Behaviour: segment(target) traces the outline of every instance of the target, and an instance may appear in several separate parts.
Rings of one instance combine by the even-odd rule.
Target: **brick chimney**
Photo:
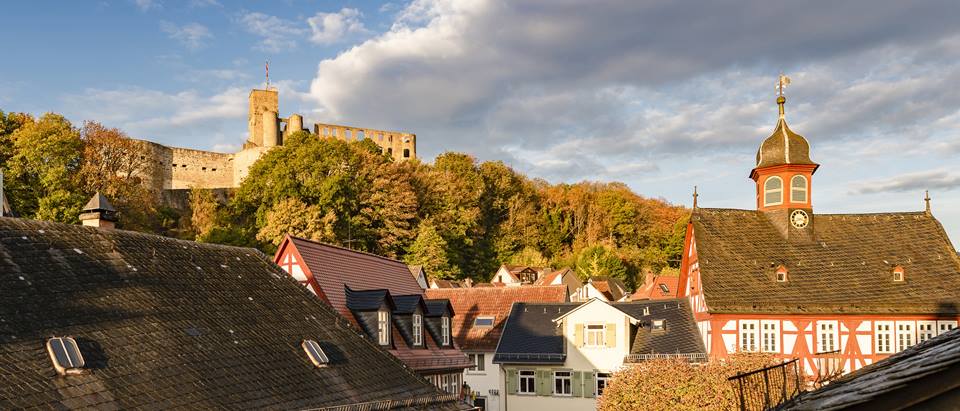
[[[88,202],[84,207],[79,217],[83,226],[87,226],[111,229],[114,228],[116,220],[116,211],[106,198],[98,191]]]

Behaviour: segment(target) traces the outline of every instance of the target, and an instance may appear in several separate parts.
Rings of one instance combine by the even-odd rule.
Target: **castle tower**
[[[810,159],[808,142],[804,137],[790,130],[785,119],[785,99],[781,91],[777,101],[779,110],[779,118],[773,133],[761,143],[756,156],[756,165],[749,177],[754,180],[756,189],[756,205],[758,210],[765,212],[777,226],[781,227],[785,233],[791,229],[802,230],[812,224],[812,177],[819,165]]]
[[[265,146],[264,131],[271,129],[266,127],[264,123],[265,118],[269,124],[269,117],[264,114],[268,112],[273,112],[273,120],[272,129],[277,129],[279,126],[276,119],[279,112],[278,93],[277,89],[269,89],[265,90],[255,89],[250,92],[249,99],[248,124],[248,144],[257,147]],[[274,132],[274,145],[276,145],[276,132]]]

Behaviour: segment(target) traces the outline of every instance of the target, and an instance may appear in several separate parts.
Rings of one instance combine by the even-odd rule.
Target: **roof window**
[[[669,288],[666,284],[662,283],[660,283],[659,286],[660,290],[664,293],[670,293]]]
[[[777,267],[776,274],[776,281],[779,282],[787,282],[788,278],[788,270],[784,265],[780,265]]]
[[[486,317],[477,317],[474,321],[474,326],[479,327],[492,327],[494,324],[494,317],[490,317],[488,316]]]
[[[70,337],[53,337],[48,340],[46,346],[49,354],[56,370],[60,375],[78,374],[82,372],[84,361],[82,356],[74,339]]]
[[[666,321],[663,319],[652,320],[652,324],[651,326],[652,330],[656,331],[660,331],[665,330],[666,325]]]
[[[329,359],[317,342],[313,340],[303,340],[302,346],[308,357],[316,367],[324,367],[329,364]]]
[[[901,282],[905,281],[905,271],[903,267],[898,265],[893,270],[893,281],[896,282]]]

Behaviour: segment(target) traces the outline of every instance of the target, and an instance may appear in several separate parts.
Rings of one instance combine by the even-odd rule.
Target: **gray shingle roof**
[[[613,306],[640,320],[642,324],[637,329],[631,349],[631,354],[683,354],[706,353],[698,328],[695,322],[687,298],[649,301],[614,303]],[[665,320],[665,330],[652,330],[650,323],[655,320]],[[644,315],[644,308],[648,309],[649,315]]]
[[[438,394],[437,390],[384,351],[358,335],[345,319],[304,289],[257,250],[195,243],[131,232],[0,217],[0,408],[107,408],[294,409]],[[44,346],[48,337],[74,335],[90,369],[83,375],[57,376]],[[313,368],[300,346],[302,339],[316,339],[332,361],[329,367]]]

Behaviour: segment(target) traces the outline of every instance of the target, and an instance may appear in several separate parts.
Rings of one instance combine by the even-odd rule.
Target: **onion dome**
[[[776,127],[772,135],[765,139],[759,148],[756,157],[756,168],[760,168],[790,164],[819,165],[810,159],[809,152],[809,143],[804,137],[790,130],[785,120],[784,109],[785,99],[782,95],[777,98],[779,109],[779,119]]]

